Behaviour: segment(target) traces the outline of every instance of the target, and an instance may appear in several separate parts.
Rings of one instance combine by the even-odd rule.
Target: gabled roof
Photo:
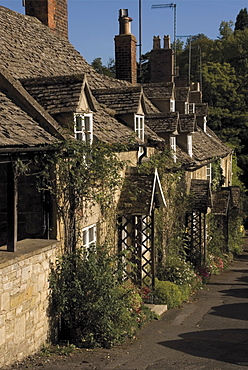
[[[205,214],[207,213],[207,209],[212,206],[211,192],[209,180],[193,179],[191,180],[190,195],[190,206],[192,211],[198,211]]]
[[[84,74],[79,75],[59,76],[45,77],[19,80],[26,89],[50,114],[55,114],[67,112],[76,112],[83,95],[85,94],[89,104],[90,110],[94,111],[95,109],[92,96]]]
[[[139,173],[136,168],[129,169],[130,173],[127,172],[120,198],[118,207],[118,211],[120,215],[150,215],[154,207],[162,207],[166,206],[166,204],[162,189],[158,175],[157,170],[151,175]]]
[[[189,101],[189,94],[190,90],[189,87],[176,87],[175,90],[175,97],[176,101],[180,101],[187,102]]]
[[[196,115],[194,114],[180,114],[179,120],[180,124],[180,132],[185,133],[191,133],[197,130],[196,117]]]
[[[126,87],[106,89],[101,89],[93,90],[92,92],[96,99],[102,104],[114,111],[116,115],[120,115],[132,113],[138,113],[140,106],[145,110],[143,92],[141,86],[129,86],[131,87]]]
[[[208,104],[206,103],[195,103],[195,112],[197,116],[207,116],[208,114]]]
[[[154,83],[144,84],[142,85],[144,92],[149,99],[174,99],[174,84],[171,82],[162,82],[160,83]]]
[[[41,127],[38,123],[23,110],[14,103],[11,99],[6,96],[0,86],[0,148],[7,149],[11,147],[20,148],[34,147],[46,145],[51,145],[54,143],[58,142],[58,140]]]
[[[0,73],[0,146],[3,148],[16,147],[21,148],[26,147],[30,147],[34,148],[41,145],[50,145],[64,138],[63,133],[60,127],[57,123],[27,92],[22,86],[20,82],[16,80],[3,68]]]
[[[145,121],[147,125],[148,126],[154,131],[159,134],[160,133],[170,133],[177,134],[178,132],[179,116],[179,112],[174,112],[176,113],[161,113],[147,114],[145,117]]]
[[[227,215],[230,204],[230,190],[222,188],[220,191],[214,193],[213,196],[213,206],[211,212],[216,215],[221,215],[225,216]]]
[[[224,157],[231,153],[233,150],[223,143],[213,132],[208,126],[205,134],[202,129],[198,127],[197,131],[193,133],[192,138],[192,143],[193,159],[197,161],[204,161],[209,160],[216,157]]]

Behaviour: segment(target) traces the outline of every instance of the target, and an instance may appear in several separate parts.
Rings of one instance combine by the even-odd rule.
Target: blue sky
[[[176,4],[177,35],[195,35],[202,33],[212,39],[217,39],[219,32],[219,26],[222,21],[231,21],[235,22],[237,15],[242,8],[248,7],[248,2],[239,0],[181,0],[173,1],[149,0],[142,0],[142,54],[152,49],[153,36],[161,36],[170,34],[173,41],[174,19],[174,8],[169,8],[151,9],[152,5],[161,4]],[[69,40],[90,64],[94,58],[101,57],[104,65],[106,65],[110,58],[114,58],[114,37],[118,34],[119,30],[118,21],[119,9],[128,9],[129,16],[133,18],[132,26],[132,32],[138,39],[139,21],[139,0],[68,0],[69,26]],[[0,0],[0,5],[7,7],[13,10],[24,14],[24,9],[22,5],[22,0]]]

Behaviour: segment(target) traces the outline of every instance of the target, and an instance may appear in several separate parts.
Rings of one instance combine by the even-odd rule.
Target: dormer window
[[[139,138],[143,141],[144,141],[144,116],[139,115],[135,115],[135,132]]]
[[[140,115],[135,115],[135,119],[134,130],[136,134],[139,138],[140,139],[144,142],[144,116]],[[143,153],[143,148],[141,147],[139,147],[138,156],[139,158]]]
[[[170,100],[170,112],[175,112],[175,100],[171,99]]]
[[[81,140],[89,144],[92,144],[93,140],[93,118],[92,113],[85,113],[83,114],[75,114],[74,119],[74,134],[76,139]]]
[[[170,136],[170,148],[172,152],[172,157],[174,162],[176,162],[176,137],[174,136]]]
[[[184,108],[185,106],[184,110],[184,114],[189,114],[189,104],[187,103],[185,103]]]
[[[188,109],[189,113],[188,111],[189,114],[194,114],[195,112],[195,103],[189,103],[188,105]]]
[[[206,132],[207,122],[207,118],[208,117],[204,116],[203,121],[203,131]]]
[[[195,103],[185,103],[185,114],[194,114],[195,112]]]
[[[187,135],[187,151],[189,156],[192,157],[193,153],[192,146],[192,135],[190,134],[191,135]]]

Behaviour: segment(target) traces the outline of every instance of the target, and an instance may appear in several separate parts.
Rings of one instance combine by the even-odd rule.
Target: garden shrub
[[[191,285],[194,283],[195,279],[195,273],[192,264],[189,262],[187,262],[180,257],[178,256],[168,256],[165,262],[161,267],[158,272],[158,277],[160,280],[164,280],[172,282],[178,285]]]
[[[61,259],[57,261],[56,265],[52,270],[50,278],[51,298],[51,305],[52,313],[63,323],[66,339],[80,347],[92,347],[101,346],[107,348],[113,345],[121,343],[127,338],[132,338],[137,330],[146,320],[145,310],[143,310],[142,300],[138,288],[131,283],[127,282],[122,283],[118,282],[118,272],[116,269],[117,264],[115,258],[108,253],[107,248],[102,247],[100,248],[91,247],[87,251],[80,249],[64,255]]]
[[[158,304],[166,304],[168,307],[168,309],[178,307],[182,302],[183,301],[181,292],[178,286],[175,284],[171,282],[167,281],[161,281],[157,279],[155,279],[155,287],[154,291],[155,303]]]

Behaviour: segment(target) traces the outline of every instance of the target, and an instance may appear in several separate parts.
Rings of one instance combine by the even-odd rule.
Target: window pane
[[[82,118],[80,116],[76,116],[76,130],[78,131],[82,131]]]
[[[76,133],[76,139],[81,140],[82,140],[82,133]]]
[[[86,230],[84,231],[83,232],[83,246],[87,245],[87,230]]]
[[[91,130],[91,121],[89,116],[85,116],[84,120],[85,124],[85,131],[90,132]]]
[[[96,228],[92,227],[90,228],[89,229],[89,243],[96,241],[95,240],[95,229]]]

